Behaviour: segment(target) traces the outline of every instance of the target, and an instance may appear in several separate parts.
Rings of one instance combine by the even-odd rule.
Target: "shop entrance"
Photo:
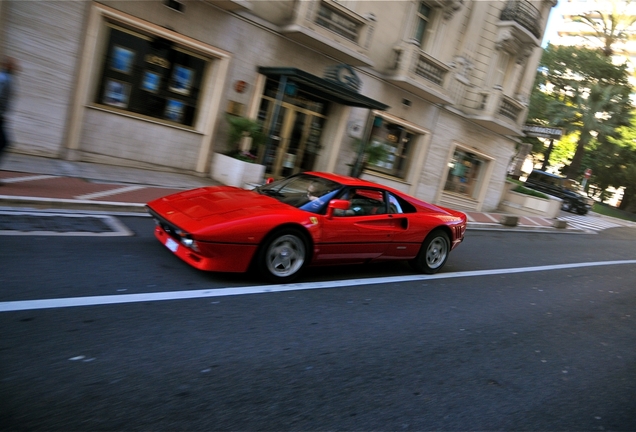
[[[258,118],[262,123],[267,137],[267,143],[259,149],[252,149],[258,156],[258,162],[266,166],[266,175],[276,178],[287,176],[298,172],[314,170],[316,161],[322,149],[320,142],[330,105],[334,103],[349,106],[373,109],[386,110],[388,106],[358,93],[360,81],[352,67],[345,65],[337,65],[325,71],[325,79],[294,68],[259,67],[257,71],[267,77],[259,109]]]
[[[264,96],[261,102],[261,108],[259,112],[259,119],[263,122],[266,135],[270,137],[269,145],[260,150],[259,158],[266,167],[266,175],[276,178],[285,177],[300,172],[313,170],[320,148],[320,139],[326,118],[324,111],[324,104],[320,103],[305,104],[305,108],[288,102],[283,102],[277,107],[274,99]],[[323,108],[320,112],[315,108]],[[272,120],[276,114],[276,120]]]

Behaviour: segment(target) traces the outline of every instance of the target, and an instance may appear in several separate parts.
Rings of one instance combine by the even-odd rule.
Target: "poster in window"
[[[192,69],[179,65],[175,65],[171,82],[169,89],[174,92],[186,95],[190,94],[190,89],[192,85],[193,77],[194,73]]]
[[[111,69],[121,73],[130,74],[132,73],[132,67],[135,54],[134,51],[117,45],[116,44],[113,48],[111,64]]]
[[[130,84],[122,82],[117,80],[109,79],[106,83],[104,92],[103,103],[113,106],[121,108],[126,108],[128,104],[130,92]]]
[[[182,122],[184,109],[185,105],[182,101],[171,99],[167,99],[166,106],[164,115],[166,119],[176,122]]]
[[[142,84],[142,89],[150,92],[155,93],[158,91],[161,79],[160,74],[150,71],[145,71],[144,74]]]

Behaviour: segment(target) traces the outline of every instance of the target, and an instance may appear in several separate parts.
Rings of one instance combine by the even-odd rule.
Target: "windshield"
[[[577,182],[573,180],[569,179],[564,179],[564,180],[563,184],[565,188],[571,191],[581,194],[585,194],[585,193],[581,185]]]
[[[294,176],[276,181],[256,188],[255,191],[261,194],[270,196],[284,203],[309,212],[321,214],[326,211],[327,203],[336,195],[343,185],[323,178],[305,174],[299,174]]]

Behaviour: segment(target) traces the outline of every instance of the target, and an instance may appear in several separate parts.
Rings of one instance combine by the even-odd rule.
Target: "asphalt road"
[[[438,278],[404,281],[385,279],[389,276],[414,276],[407,266],[399,263],[309,271],[295,290],[245,295],[232,295],[124,303],[0,312],[0,429],[5,430],[607,430],[636,430],[636,325],[636,264],[599,265],[517,272],[503,269],[636,259],[636,229],[614,228],[595,235],[470,232]],[[235,287],[239,290],[262,283],[250,276],[201,273],[182,263],[152,237],[152,220],[141,218],[119,218],[137,235],[128,237],[0,236],[0,305],[10,301],[138,294],[179,293]],[[378,278],[351,286],[337,286],[337,281]]]

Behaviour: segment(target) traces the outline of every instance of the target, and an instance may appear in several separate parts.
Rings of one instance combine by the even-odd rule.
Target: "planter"
[[[554,197],[547,199],[532,196],[511,191],[507,191],[501,204],[500,207],[504,212],[519,215],[536,215],[551,218],[555,218],[559,215],[562,201],[561,199]]]
[[[211,177],[222,184],[244,188],[249,185],[256,184],[262,184],[265,171],[265,166],[263,165],[247,162],[225,155],[218,153],[214,153],[211,172]]]

